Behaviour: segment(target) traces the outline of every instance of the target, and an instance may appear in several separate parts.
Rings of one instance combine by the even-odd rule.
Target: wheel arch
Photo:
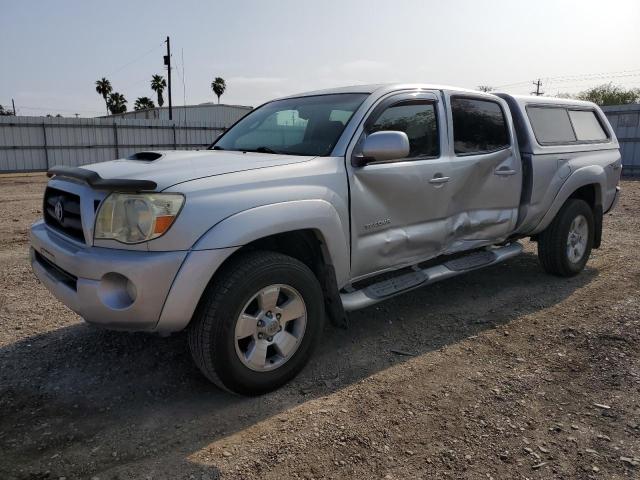
[[[577,198],[585,200],[591,207],[594,212],[594,219],[600,217],[600,221],[596,220],[596,236],[598,241],[594,242],[599,246],[599,232],[601,232],[602,202],[602,197],[606,182],[606,173],[602,167],[594,165],[578,169],[568,177],[558,192],[547,212],[531,234],[535,235],[545,230],[556,216],[564,204],[571,198]]]
[[[258,238],[234,251],[223,263],[212,276],[209,283],[216,281],[216,275],[224,266],[238,257],[252,251],[267,251],[280,253],[295,258],[307,266],[317,278],[323,290],[326,311],[335,326],[346,327],[346,317],[340,297],[336,271],[331,254],[327,246],[326,240],[321,230],[313,228],[307,228],[282,232]]]
[[[320,199],[269,204],[249,209],[235,214],[219,222],[210,229],[195,243],[193,250],[204,250],[234,247],[245,247],[265,242],[269,239],[280,238],[280,243],[288,236],[301,236],[308,240],[313,237],[318,241],[323,262],[335,268],[337,282],[341,284],[348,281],[350,268],[348,236],[348,226],[344,225],[337,211],[331,203]]]
[[[349,274],[349,256],[347,240],[338,213],[332,205],[322,199],[275,204],[253,208],[228,217],[214,226],[198,240],[176,276],[164,306],[156,331],[179,331],[188,325],[209,284],[215,281],[217,275],[230,261],[249,251],[266,250],[278,252],[298,259],[312,270],[320,282],[324,292],[327,312],[334,323],[343,326],[345,318],[338,292],[339,282],[344,282]]]

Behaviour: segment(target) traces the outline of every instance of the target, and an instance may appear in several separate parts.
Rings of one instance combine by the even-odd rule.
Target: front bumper
[[[30,231],[32,268],[37,277],[58,299],[89,322],[113,329],[128,330],[155,330],[173,281],[188,253],[184,251],[157,252],[122,250],[85,246],[81,246],[48,229],[42,220],[32,226]]]

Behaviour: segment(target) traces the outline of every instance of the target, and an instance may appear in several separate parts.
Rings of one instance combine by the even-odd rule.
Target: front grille
[[[52,228],[61,232],[81,242],[85,242],[81,220],[80,197],[77,195],[50,187],[46,187],[43,210],[45,223]]]

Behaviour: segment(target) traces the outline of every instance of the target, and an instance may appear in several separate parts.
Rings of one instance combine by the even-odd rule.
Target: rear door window
[[[457,97],[452,97],[451,102],[455,153],[460,155],[479,154],[500,150],[509,146],[509,136],[506,121],[501,106],[494,101]]]
[[[582,110],[569,110],[569,116],[573,125],[576,137],[578,141],[598,141],[605,140],[608,138],[600,123],[595,115],[595,112]]]
[[[527,107],[527,113],[537,140],[542,145],[547,144],[568,143],[576,142],[576,136],[572,127],[568,113],[565,108],[551,107]]]

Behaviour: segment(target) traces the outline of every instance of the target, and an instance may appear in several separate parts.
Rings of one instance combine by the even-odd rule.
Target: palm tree
[[[109,114],[109,110],[108,99],[109,94],[112,93],[112,88],[111,84],[109,80],[103,77],[103,78],[95,82],[96,86],[96,92],[102,96],[105,102],[107,110],[107,114]]]
[[[157,101],[159,106],[162,107],[164,103],[164,99],[162,94],[167,85],[165,79],[160,75],[153,75],[151,83],[151,89],[157,93]]]
[[[216,77],[213,82],[212,81],[211,87],[213,91],[216,95],[218,99],[218,103],[220,103],[220,96],[225,92],[226,88],[226,84],[224,79],[220,77]]]
[[[140,110],[151,109],[155,107],[155,106],[152,100],[148,97],[139,97],[135,102],[134,106],[134,110]]]
[[[13,116],[14,114],[13,110],[5,109],[1,104],[0,107],[0,116]]]
[[[127,101],[123,95],[117,92],[109,94],[108,101],[108,108],[111,114],[115,114],[126,113],[127,109],[126,105]]]

